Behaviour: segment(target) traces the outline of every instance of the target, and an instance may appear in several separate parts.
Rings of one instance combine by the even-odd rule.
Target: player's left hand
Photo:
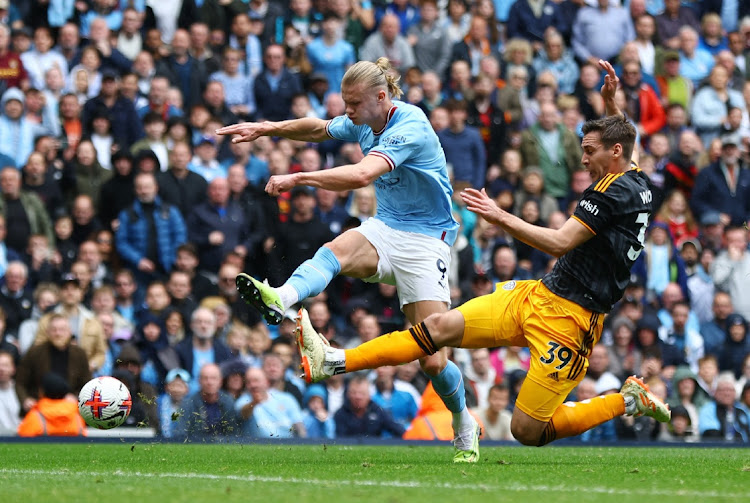
[[[265,190],[269,195],[277,196],[281,193],[291,190],[296,184],[294,175],[290,174],[285,175],[276,175],[271,177],[267,183]]]
[[[480,191],[472,188],[467,188],[460,193],[460,197],[466,205],[467,209],[479,215],[488,222],[498,226],[505,211],[498,207],[494,200],[488,196],[484,188]]]

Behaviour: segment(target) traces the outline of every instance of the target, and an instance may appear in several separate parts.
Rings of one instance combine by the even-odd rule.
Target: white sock
[[[453,417],[453,422],[452,420],[453,428],[455,433],[459,433],[459,430],[465,429],[469,428],[469,426],[473,427],[473,418],[469,412],[468,407],[464,407],[461,411],[456,413],[452,413]]]
[[[296,290],[290,285],[290,284],[286,283],[280,287],[275,288],[275,291],[278,293],[285,310],[297,303],[299,300],[299,296]]]
[[[625,411],[626,415],[632,415],[637,412],[636,403],[635,397],[628,394],[623,395],[625,406]]]
[[[345,372],[346,365],[345,364],[345,349],[337,349],[327,348],[325,355],[325,359],[323,367],[324,372],[330,375],[336,375]]]

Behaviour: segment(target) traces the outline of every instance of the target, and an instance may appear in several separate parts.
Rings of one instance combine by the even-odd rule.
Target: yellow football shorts
[[[591,348],[600,340],[604,315],[588,310],[573,302],[555,295],[539,280],[524,281],[510,281],[498,284],[495,292],[472,300],[457,308],[463,314],[465,322],[464,334],[461,347],[470,348],[509,346],[529,347],[531,356],[530,368],[515,404],[523,412],[540,421],[549,421],[555,411],[586,374]]]

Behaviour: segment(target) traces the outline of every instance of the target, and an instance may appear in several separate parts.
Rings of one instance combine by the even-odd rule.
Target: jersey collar
[[[376,133],[374,130],[373,134],[376,136],[382,135],[386,128],[387,128],[390,121],[395,113],[397,106],[393,105],[390,109],[387,116],[385,125],[378,131]]]

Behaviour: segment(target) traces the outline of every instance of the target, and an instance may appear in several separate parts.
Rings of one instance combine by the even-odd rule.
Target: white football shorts
[[[359,226],[350,230],[361,233],[375,248],[379,256],[379,260],[376,274],[363,280],[372,283],[380,282],[397,286],[401,307],[419,301],[434,300],[443,301],[450,307],[450,292],[448,279],[451,257],[449,245],[441,240],[418,233],[395,230],[376,218],[370,218]]]

